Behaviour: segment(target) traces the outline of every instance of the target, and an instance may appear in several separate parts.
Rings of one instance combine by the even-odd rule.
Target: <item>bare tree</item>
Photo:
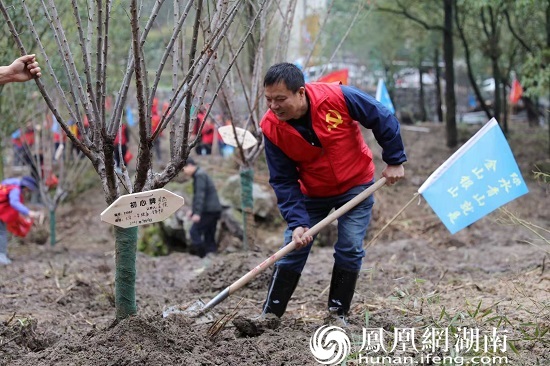
[[[49,108],[70,140],[90,161],[101,180],[106,202],[111,205],[124,191],[133,193],[162,187],[179,173],[197,139],[190,140],[190,127],[197,122],[197,111],[204,101],[213,71],[218,63],[217,50],[230,30],[238,13],[244,4],[244,0],[188,0],[184,3],[174,2],[174,22],[171,34],[164,50],[152,68],[157,53],[146,53],[146,43],[165,0],[155,0],[148,17],[144,17],[144,3],[132,0],[117,4],[110,0],[87,1],[81,10],[82,0],[71,0],[73,11],[71,27],[76,30],[76,40],[67,33],[67,19],[60,19],[55,0],[41,0],[41,7],[50,24],[50,32],[45,36],[55,38],[63,63],[62,70],[53,68],[36,31],[34,19],[28,14],[28,29],[36,38],[49,75],[35,81]],[[115,293],[116,319],[120,320],[137,312],[135,297],[135,260],[137,236],[137,227],[123,228],[115,226],[116,264]],[[115,168],[114,159],[115,149],[121,148],[113,143],[121,127],[124,108],[130,100],[138,106],[138,149],[135,173],[132,177],[123,162],[120,173]],[[111,52],[120,54],[120,50],[111,48],[112,41],[122,34],[110,32],[112,28],[125,19],[121,17],[112,23],[113,13],[128,8],[129,32],[128,58],[114,102],[112,110],[108,110],[105,103],[109,93],[106,85],[120,74],[119,70],[108,67],[114,62]],[[168,107],[161,117],[159,128],[151,132],[151,108],[167,63],[171,57],[173,67],[169,71],[173,89]],[[155,172],[152,166],[152,144],[168,126],[170,130],[169,160],[161,171]],[[22,54],[28,51],[18,35],[25,30],[15,28],[4,0],[0,0],[0,9]],[[67,123],[68,117],[75,121],[81,134],[80,139],[71,132]],[[192,39],[184,39],[182,29],[191,29]],[[256,14],[262,14],[265,2],[256,4]],[[27,14],[29,7],[36,6],[21,0],[21,5]],[[68,88],[61,87],[60,77],[69,79]],[[62,109],[55,106],[53,94],[62,102]],[[242,36],[241,44],[249,37],[248,33]],[[135,99],[130,99],[130,88],[135,94]],[[154,75],[149,76],[147,71],[155,69]],[[233,65],[227,64],[224,72]],[[184,45],[187,55],[183,55]],[[236,56],[242,48],[237,48]]]
[[[426,29],[441,32],[443,39],[443,56],[445,64],[445,98],[446,114],[445,112],[447,146],[451,148],[456,147],[458,140],[458,136],[456,122],[456,104],[454,66],[453,16],[453,12],[456,11],[456,0],[443,0],[443,14],[442,16],[443,24],[434,24],[421,17],[414,12],[413,5],[430,6],[434,4],[425,2],[421,3],[414,1],[397,1],[392,7],[377,6],[377,10],[397,14],[418,24]],[[433,13],[429,15],[433,16]]]
[[[233,74],[236,74],[235,80],[228,80],[222,71],[218,70],[216,74],[220,83],[222,99],[227,109],[234,128],[239,127],[251,132],[255,136],[259,143],[250,149],[244,150],[240,144],[237,148],[237,154],[239,158],[241,187],[241,207],[243,215],[243,246],[246,250],[254,242],[254,224],[252,191],[254,176],[254,164],[263,150],[263,143],[259,123],[266,109],[262,94],[263,75],[265,64],[266,54],[270,54],[272,59],[280,62],[286,59],[288,39],[292,26],[292,21],[297,0],[282,1],[276,0],[267,0],[262,4],[266,10],[259,13],[260,4],[255,1],[250,0],[248,5],[257,17],[248,20],[248,24],[258,24],[256,32],[251,25],[247,31],[249,35],[254,33],[255,37],[249,39],[249,55],[250,61],[243,67],[235,62],[235,58],[240,52],[242,48],[235,48],[229,38],[226,39],[225,46],[228,51],[228,59],[224,62],[230,65],[234,64]],[[245,101],[244,110],[238,107],[235,89],[240,91]],[[269,33],[280,34],[274,45],[270,43]]]

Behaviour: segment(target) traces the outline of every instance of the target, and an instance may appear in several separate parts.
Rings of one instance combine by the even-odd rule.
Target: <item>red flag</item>
[[[349,84],[348,83],[348,69],[341,69],[325,75],[319,78],[317,82],[325,82],[329,83],[332,82],[340,82],[345,85]]]
[[[521,85],[517,79],[514,79],[512,85],[509,97],[509,101],[513,104],[517,104],[521,97],[523,92],[522,86]]]

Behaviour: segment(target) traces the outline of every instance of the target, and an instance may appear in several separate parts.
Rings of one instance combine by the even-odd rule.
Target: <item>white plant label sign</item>
[[[243,149],[247,149],[252,147],[256,145],[257,141],[251,132],[239,127],[235,127],[236,137],[233,130],[233,126],[227,125],[227,126],[218,127],[218,131],[224,143],[231,146],[237,147],[238,145],[237,140],[242,145]]]
[[[121,196],[100,214],[101,220],[114,225],[125,228],[153,223],[163,221],[180,208],[184,203],[184,198],[162,188],[153,190],[131,194]]]

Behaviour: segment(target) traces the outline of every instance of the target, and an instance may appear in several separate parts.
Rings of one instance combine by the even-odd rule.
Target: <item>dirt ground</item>
[[[9,252],[14,264],[0,268],[0,365],[318,365],[310,350],[310,338],[324,324],[328,288],[332,266],[332,247],[314,247],[295,293],[279,326],[274,329],[266,326],[255,336],[244,336],[230,320],[216,336],[209,336],[209,324],[197,324],[194,319],[181,315],[161,316],[166,306],[189,304],[198,299],[209,300],[277,250],[283,228],[258,224],[254,251],[225,253],[201,259],[183,252],[152,258],[138,252],[136,295],[139,314],[114,325],[114,240],[109,225],[100,222],[99,215],[106,206],[100,188],[96,187],[60,208],[58,219],[58,244],[54,247],[11,240]],[[397,329],[415,329],[418,337],[422,330],[438,327],[456,331],[460,326],[487,332],[494,328],[513,343],[501,355],[507,356],[509,365],[550,365],[550,331],[550,300],[549,245],[519,224],[509,224],[503,211],[496,211],[467,228],[451,236],[423,200],[417,199],[386,229],[368,250],[355,294],[347,334],[361,335],[364,328],[379,329],[391,337]],[[366,243],[404,206],[431,172],[452,154],[445,144],[444,125],[424,124],[431,132],[403,130],[409,161],[406,166],[407,179],[396,186],[383,188],[377,192],[373,222]],[[548,231],[550,220],[550,185],[533,181],[533,170],[549,162],[546,155],[548,133],[528,129],[524,124],[512,125],[511,146],[531,192],[505,206],[508,211]],[[271,273],[262,273],[257,279],[216,307],[213,313],[217,319],[229,313],[249,319],[259,315]],[[480,126],[460,126],[462,143]],[[375,155],[380,155],[376,144],[371,142]],[[220,160],[206,167],[213,170]],[[347,364],[359,363],[350,357]]]

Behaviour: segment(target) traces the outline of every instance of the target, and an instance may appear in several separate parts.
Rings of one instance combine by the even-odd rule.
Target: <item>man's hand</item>
[[[41,214],[39,211],[29,211],[29,215],[28,216],[33,219],[38,218],[42,215]]]
[[[5,84],[11,82],[24,82],[30,80],[35,77],[41,77],[41,70],[34,54],[22,56],[13,61],[9,66],[0,67],[0,84]]]
[[[199,222],[201,218],[200,215],[196,214],[193,214],[191,217],[191,221],[195,223]]]
[[[296,245],[296,249],[298,249],[302,248],[306,246],[313,241],[313,236],[309,235],[304,235],[307,230],[309,230],[309,228],[305,227],[298,227],[293,230],[292,235],[292,239],[295,243]]]
[[[398,181],[404,178],[405,174],[403,165],[387,165],[385,169],[383,170],[382,175],[382,176],[386,178],[386,185],[392,185]]]

